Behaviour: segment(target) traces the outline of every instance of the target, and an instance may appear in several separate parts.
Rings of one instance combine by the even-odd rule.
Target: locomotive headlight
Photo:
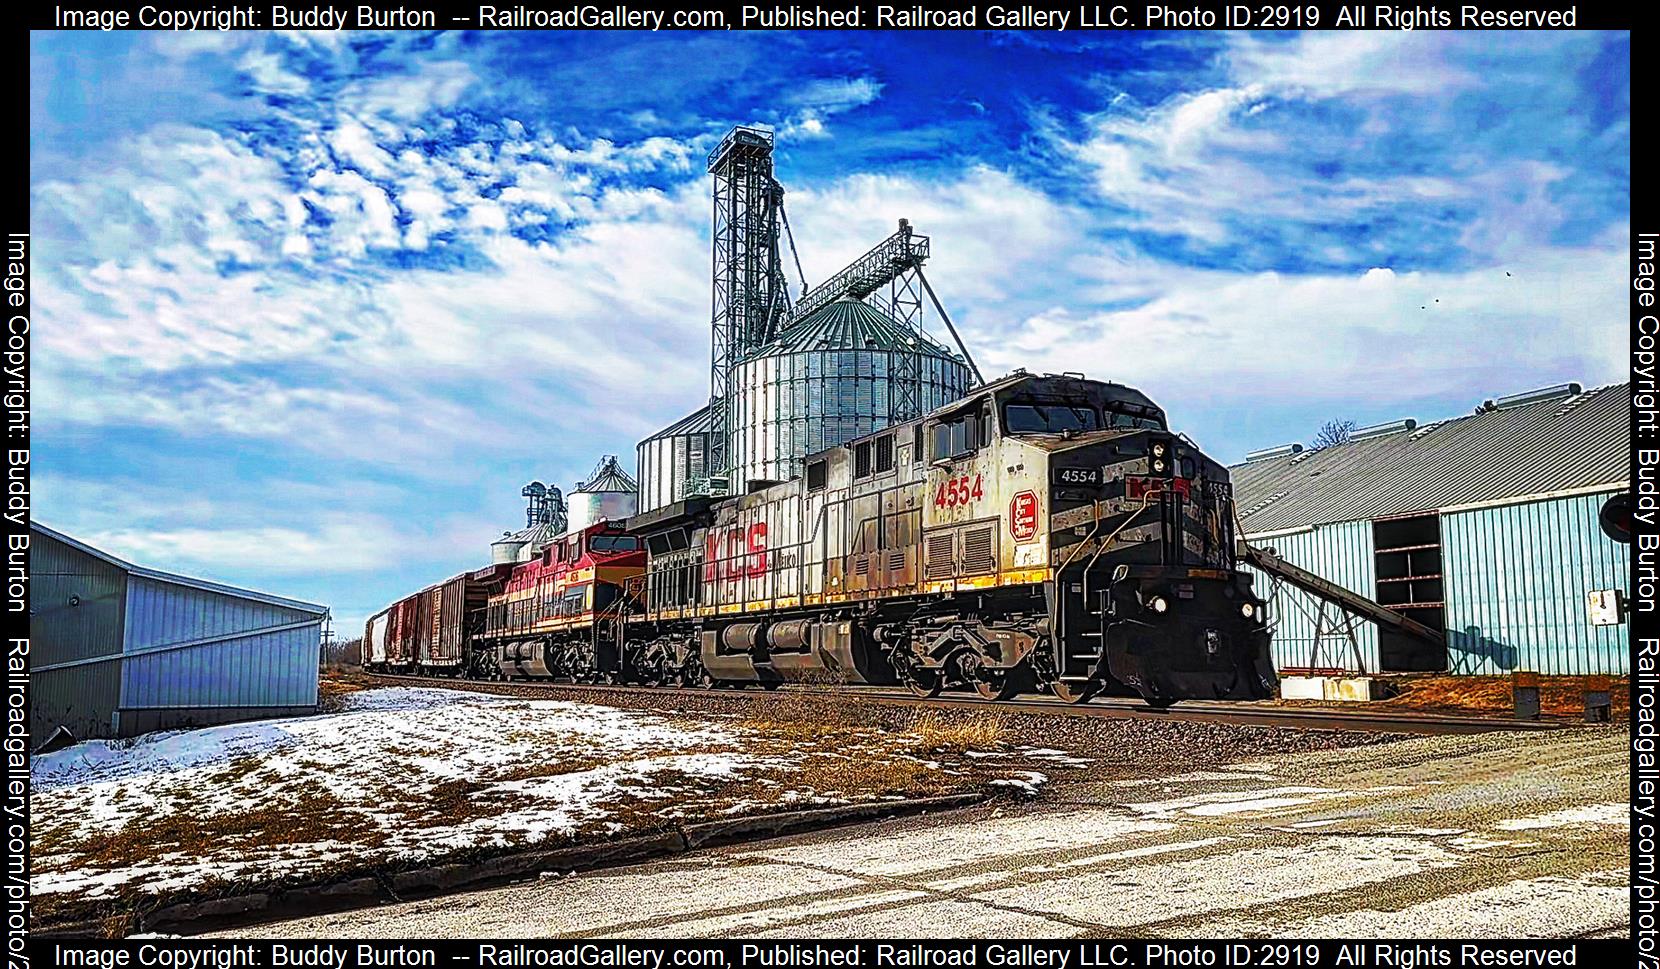
[[[1168,601],[1161,596],[1153,596],[1147,603],[1149,608],[1156,613],[1162,614],[1167,612],[1169,607]]]
[[[1166,444],[1162,442],[1155,442],[1151,448],[1151,453],[1156,457],[1162,457],[1166,452]]]
[[[1255,613],[1255,606],[1249,602],[1241,604],[1241,610],[1242,616],[1248,619],[1252,617]]]
[[[1155,458],[1151,463],[1151,468],[1156,473],[1162,473],[1166,467],[1165,461],[1161,458]]]

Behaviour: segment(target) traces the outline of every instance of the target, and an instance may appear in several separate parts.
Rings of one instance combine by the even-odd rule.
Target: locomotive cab
[[[1265,604],[1234,560],[1233,504],[1226,469],[1168,428],[1164,412],[1138,390],[1072,375],[1019,375],[986,386],[978,395],[924,419],[929,444],[929,513],[924,516],[926,589],[983,590],[971,602],[972,655],[959,650],[956,670],[919,668],[914,656],[900,655],[901,676],[930,685],[929,676],[975,680],[992,693],[1022,674],[1040,687],[1073,702],[1097,693],[1138,694],[1157,706],[1182,698],[1256,699],[1273,695]],[[1000,627],[1013,629],[1014,649],[997,641]],[[923,652],[921,667],[948,647],[930,645]]]
[[[1048,466],[1048,557],[1051,576],[1044,589],[1051,615],[1052,651],[1040,659],[1054,662],[1055,692],[1073,699],[1096,692],[1135,692],[1157,706],[1182,698],[1257,699],[1273,696],[1275,680],[1269,655],[1266,605],[1235,561],[1234,508],[1226,469],[1183,437],[1169,433],[1163,412],[1137,391],[1109,384],[1063,386],[1012,394],[1000,409],[1009,435],[1044,453],[1037,463]]]

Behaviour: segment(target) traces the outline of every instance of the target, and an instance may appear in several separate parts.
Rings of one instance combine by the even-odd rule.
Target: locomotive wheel
[[[716,681],[703,665],[694,659],[690,661],[683,669],[680,677],[682,685],[689,688],[694,687],[705,689],[711,689],[716,685]]]
[[[1018,693],[1018,683],[1006,673],[984,673],[974,681],[974,689],[981,698],[990,701],[999,701],[1008,699]]]
[[[1149,697],[1143,696],[1144,702],[1151,708],[1159,710],[1167,709],[1177,702],[1176,698],[1158,697]]]
[[[914,695],[921,698],[930,698],[937,697],[942,691],[944,683],[942,677],[935,671],[923,669],[914,669],[907,672],[903,680],[905,686]]]
[[[1086,702],[1099,691],[1100,685],[1098,681],[1088,680],[1082,683],[1070,682],[1058,678],[1050,682],[1051,692],[1064,702],[1071,704],[1081,704]]]

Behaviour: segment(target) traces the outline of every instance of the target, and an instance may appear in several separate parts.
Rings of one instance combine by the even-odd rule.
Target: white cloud
[[[816,79],[803,84],[788,96],[789,103],[830,112],[847,110],[874,102],[879,98],[884,87],[883,82],[868,76]]]
[[[419,61],[407,72],[358,82],[347,86],[340,94],[340,103],[352,111],[371,117],[397,121],[413,120],[431,111],[446,109],[457,103],[477,78],[471,68],[463,62],[453,60]]]
[[[868,174],[854,175],[827,185],[790,193],[787,203],[809,283],[819,282],[898,229],[898,218],[909,218],[918,233],[931,237],[933,255],[925,270],[951,312],[962,302],[985,304],[1018,301],[1029,296],[1035,274],[1045,274],[1080,245],[1088,217],[1002,171],[979,166],[951,179]]]
[[[1149,263],[1141,267],[1157,297],[1131,308],[1093,312],[1065,304],[1026,319],[1010,339],[986,353],[996,368],[1079,370],[1137,385],[1157,397],[1199,411],[1252,397],[1281,404],[1480,396],[1563,379],[1605,382],[1619,377],[1624,259],[1619,249],[1539,251],[1529,260],[1445,273],[1398,273],[1383,267],[1356,274],[1287,276],[1186,270]]]
[[[1237,246],[1243,261],[1260,265],[1297,260],[1342,264],[1420,244],[1422,233],[1438,231],[1437,213],[1474,211],[1485,224],[1471,232],[1469,245],[1478,249],[1497,235],[1543,237],[1561,221],[1542,194],[1510,203],[1514,187],[1502,180],[1517,175],[1533,186],[1541,175],[1564,176],[1529,160],[1552,152],[1535,145],[1539,137],[1470,119],[1476,109],[1513,127],[1542,89],[1542,63],[1576,64],[1594,54],[1596,38],[1542,38],[1519,35],[1488,43],[1457,35],[1364,31],[1274,36],[1232,34],[1218,60],[1226,79],[1210,88],[1178,90],[1156,103],[1144,105],[1122,91],[1084,122],[1082,136],[1068,137],[1043,118],[1049,139],[1092,171],[1094,193],[1110,207],[1107,221],[1135,231],[1185,238],[1207,252]],[[1364,229],[1374,237],[1354,243],[1333,227]]]
[[[1243,33],[1231,36],[1232,44],[1223,58],[1235,76],[1286,95],[1321,98],[1365,92],[1383,92],[1422,95],[1449,95],[1479,80],[1449,55],[1449,49],[1463,42],[1461,38],[1433,32],[1372,31],[1303,32],[1286,39]]]

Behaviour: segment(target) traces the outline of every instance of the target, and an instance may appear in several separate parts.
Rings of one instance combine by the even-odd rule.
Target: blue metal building
[[[315,712],[321,628],[329,612],[326,607],[135,566],[38,523],[30,526],[31,733],[37,744],[63,726],[78,738],[124,736],[165,728]]]
[[[1628,632],[1622,609],[1607,609],[1607,603],[1629,595],[1630,547],[1607,535],[1598,521],[1605,502],[1631,488],[1629,385],[1585,389],[1567,384],[1482,403],[1474,415],[1429,423],[1401,420],[1355,431],[1348,442],[1316,450],[1290,445],[1255,453],[1231,469],[1241,526],[1247,541],[1446,633],[1446,649],[1438,650],[1364,622],[1346,623],[1340,611],[1257,573],[1258,591],[1272,591],[1276,664],[1283,670],[1497,674],[1519,669],[1570,675],[1629,673]]]

